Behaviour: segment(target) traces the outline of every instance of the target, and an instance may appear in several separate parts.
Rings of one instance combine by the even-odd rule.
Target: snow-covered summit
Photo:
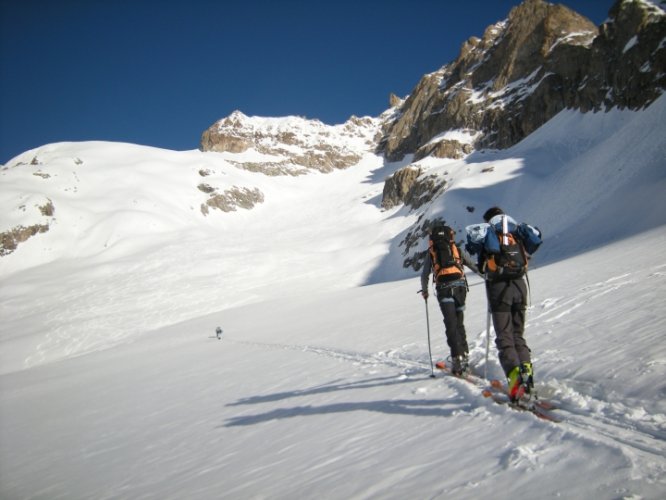
[[[230,153],[242,153],[250,151],[260,154],[262,158],[243,167],[273,175],[299,175],[314,170],[328,173],[334,169],[347,168],[357,163],[365,152],[372,151],[376,148],[381,120],[368,117],[360,118],[352,117],[342,125],[327,125],[318,120],[295,116],[281,117],[248,117],[237,110],[227,117],[217,121],[203,133],[201,141],[201,150]]]

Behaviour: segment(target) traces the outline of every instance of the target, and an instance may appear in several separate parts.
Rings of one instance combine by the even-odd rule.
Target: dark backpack
[[[528,266],[528,258],[523,244],[520,238],[514,232],[510,232],[505,221],[505,224],[491,226],[491,233],[497,240],[496,242],[498,251],[487,253],[486,269],[490,280],[506,280],[522,278],[526,274]]]
[[[454,239],[455,235],[455,231],[448,226],[442,225],[433,228],[429,242],[429,252],[432,260],[434,280],[435,284],[442,284],[447,283],[461,279],[464,275],[460,254]]]

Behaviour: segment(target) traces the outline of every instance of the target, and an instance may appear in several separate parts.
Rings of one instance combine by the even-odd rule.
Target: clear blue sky
[[[237,109],[249,115],[272,116],[301,115],[331,124],[343,123],[351,114],[376,116],[388,108],[389,92],[405,97],[424,74],[434,71],[456,58],[461,44],[471,36],[481,36],[488,25],[505,18],[519,0],[182,0],[0,0],[0,164],[26,150],[52,142],[90,140],[123,141],[177,150],[197,149],[201,133],[217,120]],[[570,0],[561,2],[590,18],[597,25],[604,21],[614,0]]]

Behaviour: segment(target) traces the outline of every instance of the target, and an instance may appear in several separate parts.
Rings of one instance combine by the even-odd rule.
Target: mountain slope
[[[0,170],[0,498],[332,498],[516,498],[661,498],[666,488],[666,347],[664,343],[666,283],[665,133],[666,96],[660,96],[644,109],[612,109],[590,113],[565,108],[521,141],[503,150],[471,150],[475,130],[445,130],[425,139],[436,150],[440,140],[456,140],[463,154],[454,160],[407,149],[403,160],[392,163],[374,152],[379,130],[401,118],[395,107],[378,118],[355,118],[335,128],[299,118],[257,118],[235,113],[206,132],[211,150],[178,152],[107,142],[49,144],[18,156]],[[538,391],[559,404],[560,425],[546,422],[483,399],[478,388],[453,377],[432,378],[427,331],[435,359],[448,355],[438,305],[421,300],[417,276],[425,245],[423,227],[433,218],[442,218],[461,231],[494,204],[542,229],[546,241],[531,262],[527,336],[533,356]],[[492,341],[486,367],[486,303],[482,280],[471,275],[465,320],[473,366],[495,378],[503,376]],[[413,168],[411,203],[382,208],[385,178]],[[644,29],[663,16],[652,1],[617,2],[613,16],[646,13]]]
[[[662,98],[644,112],[564,113],[511,150],[476,154],[459,163],[424,158],[422,166],[447,177],[451,187],[419,212],[406,207],[381,212],[379,200],[384,176],[397,168],[370,154],[357,166],[327,174],[274,178],[228,165],[226,158],[198,152],[176,153],[116,144],[70,144],[49,146],[29,154],[45,159],[41,166],[20,165],[2,171],[6,187],[36,183],[55,208],[57,226],[24,242],[3,258],[0,399],[0,491],[5,498],[210,498],[322,496],[326,498],[484,497],[513,498],[516,493],[542,497],[660,497],[666,475],[664,381],[666,353],[661,337],[665,326],[666,272],[660,258],[666,249],[662,197],[651,198],[663,189],[663,140],[658,133],[666,101]],[[542,228],[547,241],[533,260],[528,334],[540,392],[559,401],[563,424],[551,424],[491,403],[466,382],[451,378],[430,379],[424,306],[413,271],[404,270],[397,235],[417,225],[418,217],[453,214],[457,226],[478,220],[480,209],[495,201]],[[261,190],[265,199],[252,209],[204,214],[198,209],[207,194],[197,189],[202,165],[211,172],[205,180],[220,191],[236,184]],[[466,324],[475,366],[484,369],[486,308],[482,284],[471,276]],[[126,178],[107,175],[124,167],[119,158],[130,158],[138,177],[133,197],[115,195]],[[85,210],[77,255],[65,253],[75,211],[67,209],[77,201]],[[432,349],[436,358],[447,355],[437,306],[429,304]],[[491,344],[489,376],[502,376]],[[357,287],[381,274],[383,279],[410,278]],[[616,162],[614,176],[604,176],[611,155]],[[562,162],[555,174],[543,161]],[[134,201],[148,212],[128,212]],[[530,193],[512,206],[514,193]],[[221,341],[214,336],[217,325],[224,329]]]
[[[121,144],[88,143],[51,145],[23,156],[40,158],[41,165],[22,164],[21,157],[3,171],[3,213],[16,213],[23,227],[31,225],[30,216],[48,221],[50,230],[30,238],[0,260],[3,283],[3,317],[10,318],[3,327],[4,339],[27,344],[18,356],[3,357],[2,371],[67,355],[107,346],[141,331],[193,317],[212,310],[321,287],[325,289],[354,286],[363,282],[370,262],[383,253],[392,237],[403,227],[402,216],[375,227],[385,217],[372,201],[381,188],[381,178],[369,179],[373,171],[385,168],[378,157],[369,153],[352,171],[294,177],[272,177],[238,168],[221,155],[195,151],[179,153]],[[250,210],[201,212],[200,206],[211,195],[197,188],[203,182],[220,193],[235,186],[260,191],[265,199]],[[32,199],[50,199],[55,210],[47,217],[31,204]],[[16,325],[30,318],[41,318],[16,338]],[[107,313],[108,304],[116,304],[124,313]],[[340,226],[339,220],[354,221],[347,229]],[[48,172],[48,179],[33,174]]]
[[[418,220],[394,240],[391,251],[373,273],[369,282],[382,281],[402,265],[418,271],[425,254],[424,234],[427,223],[437,218],[444,219],[464,236],[464,227],[479,221],[484,209],[497,204],[518,218],[527,219],[541,228],[549,242],[540,252],[538,262],[558,260],[664,225],[665,202],[662,194],[666,188],[664,165],[666,142],[663,137],[663,117],[666,112],[666,99],[662,97],[643,112],[613,110],[608,112],[587,113],[565,110],[516,146],[502,151],[480,151],[458,161],[426,158],[410,165],[420,170],[420,176],[411,189],[427,191],[420,184],[445,185],[443,192],[417,208],[405,206],[400,213],[414,214]]]
[[[423,302],[415,292],[417,279],[334,292],[323,291],[298,299],[281,299],[236,307],[137,335],[132,343],[2,376],[2,487],[3,497],[96,498],[232,498],[245,497],[406,498],[484,497],[513,498],[516,493],[542,497],[660,497],[666,470],[663,433],[666,417],[663,394],[664,352],[661,336],[666,318],[658,305],[666,295],[666,271],[646,249],[665,248],[665,234],[661,231],[643,236],[638,247],[619,244],[534,271],[528,339],[534,352],[539,388],[559,400],[565,423],[550,424],[494,404],[465,382],[451,378],[430,379]],[[484,354],[485,303],[480,285],[473,279],[466,322],[474,361],[481,367]],[[433,351],[437,357],[446,351],[435,304],[430,305]],[[492,346],[490,375],[501,373]],[[222,341],[213,338],[216,324],[224,328]]]

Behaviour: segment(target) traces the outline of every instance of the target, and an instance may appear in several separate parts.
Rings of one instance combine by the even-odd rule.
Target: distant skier
[[[468,347],[464,322],[464,315],[466,296],[468,289],[464,271],[463,264],[477,272],[476,266],[469,254],[460,247],[455,241],[455,231],[441,222],[435,222],[429,233],[429,245],[421,275],[421,292],[424,300],[428,300],[428,292],[429,278],[432,273],[438,302],[444,319],[445,332],[452,362],[451,370],[453,374],[460,376],[468,371]]]
[[[491,207],[483,216],[486,223],[467,227],[468,239],[467,250],[472,254],[478,253],[478,268],[485,274],[487,298],[496,335],[495,343],[498,350],[499,360],[508,380],[508,389],[511,399],[516,401],[531,393],[534,386],[533,368],[531,360],[531,352],[524,337],[528,294],[526,275],[529,258],[538,248],[541,243],[541,233],[537,228],[524,224],[518,224],[499,207]]]

